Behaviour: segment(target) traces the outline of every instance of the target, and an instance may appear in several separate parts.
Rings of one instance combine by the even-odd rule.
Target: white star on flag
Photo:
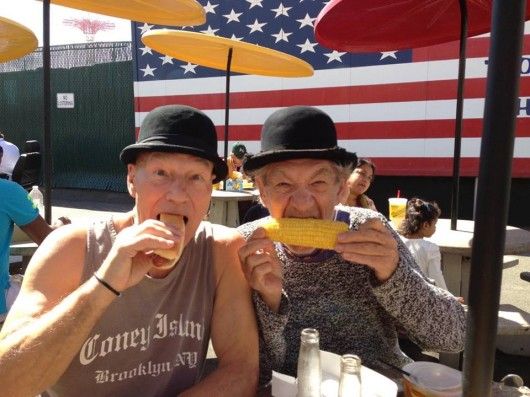
[[[142,26],[136,27],[140,30],[142,36],[143,34],[150,31],[154,26],[155,25],[150,25],[146,23],[145,22]]]
[[[270,10],[276,12],[275,18],[279,17],[279,16],[283,15],[288,17],[289,16],[288,11],[293,7],[285,7],[282,2],[276,9],[272,9]]]
[[[297,46],[301,48],[300,54],[301,53],[305,53],[303,52],[309,51],[314,53],[315,52],[314,47],[319,43],[312,43],[308,40],[310,39],[306,39],[305,43],[301,44],[297,44]]]
[[[275,43],[279,43],[277,42],[282,41],[288,42],[288,36],[292,34],[293,33],[287,33],[283,31],[283,28],[281,28],[279,32],[276,34],[272,34],[270,35],[276,38]]]
[[[203,33],[207,35],[215,35],[215,33],[220,29],[213,29],[209,24],[208,27],[206,30],[201,30],[201,33]]]
[[[340,58],[347,52],[339,52],[335,50],[334,49],[332,53],[324,53],[325,56],[329,58],[328,59],[327,63],[329,63],[336,60],[337,61],[342,63],[342,59]]]
[[[199,65],[193,64],[192,65],[189,61],[186,65],[180,65],[180,67],[184,69],[184,74],[186,74],[189,72],[196,74],[195,68]]]
[[[305,16],[303,19],[297,19],[297,23],[298,21],[300,24],[300,29],[304,27],[304,26],[308,26],[312,28],[313,28],[313,21],[317,20],[315,19],[317,18],[311,18],[307,12]]]
[[[167,56],[159,57],[162,61],[162,65],[167,64],[165,63],[173,64],[173,58],[169,56],[165,55]]]
[[[263,8],[263,5],[261,4],[263,0],[245,0],[249,3],[250,3],[249,9],[251,9],[255,6],[258,6]]]
[[[233,40],[240,41],[244,38],[242,37],[238,37],[234,34],[232,34],[231,39]]]
[[[205,13],[209,13],[216,14],[215,9],[217,6],[218,8],[218,4],[212,5],[209,0],[205,6],[203,6]]]
[[[149,75],[154,77],[154,73],[153,72],[158,68],[151,68],[149,64],[148,63],[144,69],[140,68],[139,70],[140,70],[144,73],[143,77],[145,77]]]
[[[388,57],[392,58],[397,59],[396,52],[398,51],[390,51],[386,52],[381,52],[381,55],[380,60],[382,60]]]
[[[146,55],[148,53],[152,55],[153,55],[152,50],[152,49],[146,46],[145,47],[141,47],[140,49],[142,52],[142,56]]]
[[[236,13],[233,8],[230,13],[231,14],[226,14],[222,16],[228,19],[226,23],[229,23],[233,21],[237,22],[241,22],[239,20],[239,16],[243,14],[241,13]]]
[[[250,25],[245,25],[250,28],[250,30],[249,34],[250,34],[256,31],[263,32],[262,28],[268,23],[259,23],[259,22],[256,18],[254,22],[254,23]]]

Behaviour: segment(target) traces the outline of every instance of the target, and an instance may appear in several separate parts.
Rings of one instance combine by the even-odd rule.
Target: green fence
[[[125,168],[118,159],[119,152],[124,146],[134,141],[133,79],[132,62],[129,55],[129,60],[63,69],[54,68],[51,72],[51,88],[52,94],[51,119],[53,187],[125,191]],[[24,142],[31,139],[39,140],[43,152],[43,94],[42,69],[26,65],[23,71],[0,72],[0,130],[4,132],[6,139],[16,144],[22,149]],[[71,58],[72,50],[77,56],[76,64],[94,63],[96,57],[93,46],[83,57],[78,54],[87,48],[83,44],[82,48],[56,53],[56,58]],[[63,93],[74,94],[74,108],[58,108],[57,95]]]

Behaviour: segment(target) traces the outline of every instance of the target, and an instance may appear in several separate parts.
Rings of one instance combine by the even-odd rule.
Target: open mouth
[[[188,217],[186,216],[182,216],[183,218],[183,219],[185,226],[188,222]],[[160,221],[161,219],[161,213],[159,213],[156,217],[156,219]],[[176,213],[175,215],[177,215]]]

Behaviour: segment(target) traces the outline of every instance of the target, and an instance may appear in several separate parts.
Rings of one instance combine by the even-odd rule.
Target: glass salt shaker
[[[301,341],[298,359],[297,376],[297,389],[298,387],[297,397],[321,397],[321,380],[322,376],[320,359],[319,338],[319,334],[318,330],[311,328],[306,328],[301,331]]]
[[[361,360],[358,355],[349,354],[341,355],[341,361],[340,366],[341,368],[338,397],[361,397],[362,393],[361,388]]]

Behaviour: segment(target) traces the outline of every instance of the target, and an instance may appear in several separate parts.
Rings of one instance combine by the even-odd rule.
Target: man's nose
[[[183,178],[178,178],[178,177],[173,179],[173,180],[169,186],[166,196],[167,200],[175,202],[181,202],[186,200],[188,196],[187,191],[186,184]]]
[[[300,211],[303,211],[312,207],[314,202],[314,197],[308,189],[303,188],[299,188],[294,192],[292,193],[291,198],[291,203],[293,207]]]

